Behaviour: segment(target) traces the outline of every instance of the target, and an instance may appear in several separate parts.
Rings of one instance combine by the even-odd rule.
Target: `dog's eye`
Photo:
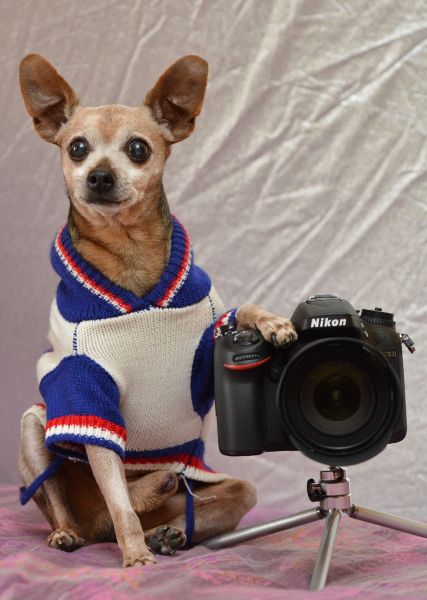
[[[128,153],[131,159],[136,162],[143,162],[148,158],[150,154],[150,150],[146,142],[142,140],[136,139],[138,140],[132,140],[128,145]]]
[[[70,145],[69,150],[69,155],[74,161],[78,161],[83,159],[87,154],[89,149],[88,144],[85,139],[78,139],[73,141]]]

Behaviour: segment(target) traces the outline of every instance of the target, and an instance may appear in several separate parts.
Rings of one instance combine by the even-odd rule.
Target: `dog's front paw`
[[[72,530],[63,528],[64,529],[58,529],[48,536],[46,542],[49,547],[61,550],[67,552],[71,552],[79,548],[88,544],[88,542],[79,536]]]
[[[123,564],[123,568],[144,566],[157,563],[157,561],[153,555],[147,547],[146,552],[141,553],[137,556],[131,557],[133,556],[124,556]]]
[[[291,342],[296,340],[298,336],[290,320],[280,316],[268,313],[268,315],[262,316],[256,321],[256,327],[267,341],[273,343],[276,348],[282,347]]]
[[[186,534],[180,529],[175,527],[165,526],[158,527],[150,536],[149,541],[150,547],[155,553],[163,555],[171,555],[175,553],[177,549],[183,546],[186,541]]]

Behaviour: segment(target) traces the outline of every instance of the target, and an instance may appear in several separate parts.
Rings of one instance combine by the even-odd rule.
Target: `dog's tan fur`
[[[178,60],[163,74],[139,108],[114,105],[95,108],[83,108],[73,90],[48,62],[38,55],[29,55],[22,62],[20,68],[21,91],[28,111],[40,136],[60,147],[63,171],[70,201],[68,224],[74,247],[84,258],[113,282],[141,297],[151,291],[160,280],[169,260],[172,230],[172,222],[162,184],[163,169],[172,144],[187,138],[193,130],[203,102],[207,80],[207,63],[199,57],[189,56]],[[185,542],[185,491],[174,472],[125,472],[120,457],[108,448],[86,445],[89,465],[69,461],[35,493],[34,499],[54,531],[47,539],[48,546],[69,551],[88,543],[117,540],[123,552],[125,566],[143,565],[156,562],[149,545],[162,553],[171,553]],[[195,498],[195,542],[235,529],[243,515],[256,504],[256,486],[248,481],[230,479],[217,484],[195,483],[195,492],[202,500]],[[44,430],[36,418],[30,414],[23,420],[19,466],[24,485],[28,485],[49,466],[54,457],[44,446]],[[280,346],[297,337],[290,321],[270,313],[254,305],[244,305],[236,313],[238,328],[257,327],[267,339]],[[88,173],[97,168],[109,169],[116,177],[114,195],[98,204],[90,200],[87,183]],[[125,152],[129,139],[146,140],[152,153],[144,163],[133,163]],[[78,138],[86,138],[91,151],[82,162],[73,162],[68,153],[69,145]]]

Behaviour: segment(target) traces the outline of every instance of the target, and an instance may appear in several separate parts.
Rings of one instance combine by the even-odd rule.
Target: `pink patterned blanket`
[[[211,551],[201,546],[186,552],[179,552],[173,557],[160,557],[157,565],[140,569],[121,569],[121,550],[114,544],[101,544],[83,548],[69,555],[46,547],[45,540],[50,530],[33,502],[24,507],[19,506],[17,486],[0,485],[0,600],[18,599],[45,600],[63,598],[81,600],[98,600],[142,598],[146,600],[162,599],[185,600],[198,597],[229,600],[301,600],[314,596],[308,589],[323,526],[323,521],[224,550]],[[373,600],[389,598],[427,599],[427,540],[355,521],[342,517],[327,587],[316,595],[320,599]],[[277,511],[254,509],[242,522],[242,526],[281,516]]]

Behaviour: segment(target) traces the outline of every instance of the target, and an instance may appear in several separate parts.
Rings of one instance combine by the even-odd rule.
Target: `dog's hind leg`
[[[130,503],[137,516],[141,516],[158,508],[169,498],[176,493],[178,486],[178,481],[177,476],[174,472],[168,471],[158,471],[143,475],[132,476],[127,475],[127,486]],[[114,529],[113,522],[105,501],[103,501],[95,514],[92,513],[90,517],[90,526],[88,536],[89,543],[110,542],[116,542],[117,540]]]
[[[128,482],[129,495],[132,506],[138,516],[143,518],[146,514],[160,508],[168,499],[175,495],[178,489],[178,478],[175,472],[169,471],[157,471],[144,476],[134,481]],[[158,554],[173,554],[177,549],[185,544],[186,538],[185,533],[179,528],[164,526],[144,533],[147,546],[154,552]]]
[[[64,487],[60,473],[56,473],[43,483],[33,496],[35,502],[54,531],[48,536],[47,541],[48,546],[66,551],[71,551],[87,543],[81,536],[79,529],[72,515],[67,503]],[[45,446],[45,433],[43,425],[36,415],[29,413],[23,417],[21,440],[18,459],[19,469],[24,486],[28,488],[31,483],[48,468],[55,458],[54,454],[48,451]]]
[[[194,530],[192,542],[196,543],[217,535],[233,531],[237,526],[244,515],[256,504],[257,496],[257,488],[252,482],[244,480],[229,479],[216,484],[194,483]],[[163,554],[172,554],[185,543],[186,513],[187,496],[185,491],[180,491],[175,495],[167,500],[161,508],[146,515],[140,517],[147,541],[153,551]]]
[[[157,471],[136,478],[127,480],[128,489],[130,502],[135,513],[139,516],[152,511],[162,506],[166,500],[174,495],[178,489],[178,478],[175,472],[169,471]]]

